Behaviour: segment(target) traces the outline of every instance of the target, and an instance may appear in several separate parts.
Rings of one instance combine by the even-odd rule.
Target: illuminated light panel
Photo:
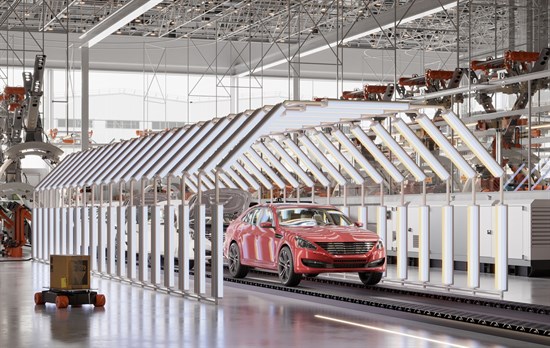
[[[468,346],[461,345],[455,344],[449,342],[437,340],[415,335],[408,334],[398,331],[391,330],[373,326],[362,324],[340,319],[334,318],[329,317],[321,315],[315,315],[315,318],[326,320],[339,323],[363,328],[386,333],[401,336],[420,340],[428,342],[436,343],[448,347],[464,348],[468,348]]]

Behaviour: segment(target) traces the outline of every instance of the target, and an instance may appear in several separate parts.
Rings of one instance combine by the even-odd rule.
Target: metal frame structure
[[[291,101],[182,128],[165,131],[143,138],[126,141],[70,155],[42,181],[35,192],[36,236],[33,257],[46,261],[52,252],[67,253],[73,240],[73,252],[92,255],[95,259],[98,245],[107,250],[107,268],[102,260],[92,265],[94,271],[133,282],[214,301],[223,297],[222,224],[223,206],[217,201],[213,212],[212,261],[213,268],[210,292],[207,292],[204,254],[205,222],[205,205],[201,203],[201,192],[207,189],[234,186],[257,191],[260,200],[262,188],[272,193],[275,185],[285,193],[289,183],[296,191],[296,198],[300,201],[300,187],[311,187],[313,200],[315,183],[327,186],[327,194],[331,185],[363,185],[369,180],[382,187],[386,173],[401,184],[406,179],[424,183],[427,175],[415,164],[389,134],[382,136],[388,147],[407,164],[407,171],[401,174],[392,163],[384,161],[384,173],[379,172],[370,165],[364,154],[357,150],[349,138],[353,134],[375,157],[383,156],[366,135],[371,130],[381,135],[388,131],[374,118],[395,117],[416,111],[408,103],[325,100],[320,102]],[[180,179],[180,200],[164,203],[164,221],[172,221],[176,209],[179,216],[178,228],[169,223],[161,227],[161,206],[155,193],[153,202],[145,202],[144,186],[152,184],[155,192],[159,181],[166,179],[169,183],[176,178]],[[406,232],[407,205],[403,200],[398,210],[402,220],[398,233],[398,279],[405,282],[408,278]],[[444,260],[445,286],[452,287],[452,234],[452,207],[449,205],[442,248],[449,251]],[[442,179],[448,179],[449,175],[423,145],[411,137],[411,130],[405,122],[398,122],[400,129]],[[189,229],[194,230],[195,270],[193,291],[185,268],[189,256],[186,252],[190,245]],[[197,192],[199,205],[194,218],[190,216],[185,194],[187,188]],[[179,265],[184,267],[177,286],[170,270],[174,269],[173,251],[176,243],[179,247]],[[381,190],[378,231],[385,240],[386,211]],[[81,223],[63,230],[63,234],[49,233],[68,223],[71,209],[74,217],[80,215]],[[110,191],[117,186],[130,189],[119,193],[119,202],[114,201],[111,194],[106,200],[102,194],[107,186]],[[464,124],[449,110],[444,115],[449,124],[463,131]],[[164,282],[161,281],[159,233],[164,235]],[[499,166],[482,147],[476,153],[493,169]],[[500,231],[502,239],[506,240],[506,208],[501,207]],[[506,272],[501,272],[495,287],[497,291],[506,291]],[[471,277],[479,278],[479,256],[472,258]],[[458,152],[448,152],[452,162],[468,165]],[[420,125],[428,130],[435,126],[425,115],[419,114],[418,119],[426,118]],[[135,185],[141,183],[141,203],[134,201]],[[500,253],[495,263],[505,270],[507,259]],[[423,264],[421,271],[425,282],[429,282],[429,265]],[[352,124],[351,133],[346,134],[339,127]],[[150,252],[151,279],[145,267]],[[441,147],[452,148],[447,139],[442,137]],[[424,224],[428,225],[429,211],[424,208]],[[139,255],[139,272],[135,271],[136,251]],[[113,231],[112,221],[118,221],[119,231]],[[429,259],[429,250],[424,248],[423,259]],[[350,212],[345,198],[342,210]],[[83,197],[73,197],[72,193],[80,191]],[[124,203],[121,198],[124,193],[129,198]],[[146,220],[151,210],[151,224]],[[424,241],[429,243],[429,229]],[[360,211],[364,215],[366,210],[363,204]],[[344,151],[338,150],[337,145],[343,145]],[[118,243],[113,249],[115,235]],[[499,248],[503,254],[504,242]],[[118,267],[114,269],[115,257]]]

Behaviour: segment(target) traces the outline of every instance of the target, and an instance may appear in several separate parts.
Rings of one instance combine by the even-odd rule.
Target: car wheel
[[[229,272],[233,278],[243,278],[248,274],[249,268],[241,264],[240,255],[240,251],[237,243],[233,242],[229,247],[228,260]]]
[[[378,284],[381,281],[383,273],[377,272],[359,272],[359,277],[363,284],[370,286]]]
[[[303,275],[296,273],[295,274],[292,254],[289,248],[285,246],[281,250],[279,254],[278,270],[279,278],[282,284],[286,286],[297,286],[300,282]]]
[[[192,270],[194,267],[194,260],[191,260],[190,258],[189,263],[189,270]]]

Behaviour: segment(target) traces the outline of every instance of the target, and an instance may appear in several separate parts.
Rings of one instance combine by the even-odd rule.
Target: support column
[[[89,130],[89,49],[86,45],[81,48],[81,116],[81,147],[83,151],[89,149],[89,138],[88,134]]]

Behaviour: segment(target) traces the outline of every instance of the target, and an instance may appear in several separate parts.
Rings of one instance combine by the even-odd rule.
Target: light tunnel
[[[390,179],[401,185],[401,201],[398,207],[397,248],[398,281],[408,281],[407,215],[411,208],[405,200],[404,180],[422,183],[424,198],[426,194],[427,167],[443,181],[448,182],[450,175],[410,128],[411,119],[400,116],[412,108],[407,102],[380,102],[325,100],[317,102],[289,101],[199,123],[68,155],[40,184],[35,191],[35,258],[46,261],[52,253],[90,253],[95,271],[167,289],[174,289],[213,300],[223,297],[223,265],[222,261],[223,207],[218,200],[214,204],[210,216],[212,228],[210,240],[206,239],[206,208],[200,197],[205,191],[231,187],[255,192],[258,200],[274,202],[273,189],[282,190],[282,200],[331,202],[331,189],[336,186],[344,187],[344,197],[339,206],[344,211],[350,214],[352,207],[347,203],[346,186],[359,186],[363,197],[366,182],[379,188],[380,203],[377,210],[377,231],[383,240],[387,239],[386,212],[383,191]],[[442,233],[443,286],[453,286],[453,207],[449,202],[444,206],[441,231],[429,231],[430,209],[424,200],[415,209],[420,213],[419,280],[429,283],[430,233]],[[430,134],[451,161],[469,178],[475,178],[477,173],[426,115],[418,114],[414,121]],[[190,242],[199,253],[195,259],[194,288],[190,290],[189,279],[180,279],[179,284],[174,284],[174,261],[172,257],[164,257],[164,281],[161,285],[160,256],[179,255],[180,264],[188,265]],[[473,288],[479,287],[479,253],[475,247],[479,240],[479,215],[473,207],[471,216],[475,221],[470,225],[469,276]],[[465,134],[464,142],[473,148],[474,154],[497,175],[499,166],[481,145]],[[204,252],[206,243],[211,243],[212,287],[207,293]],[[446,110],[444,118],[458,132],[469,132],[452,112]],[[498,207],[500,216],[497,230],[501,241],[506,239],[506,209]],[[500,242],[496,262],[500,270],[506,268],[505,242]],[[353,214],[367,227],[367,210],[363,199]],[[187,190],[197,195],[199,204],[191,217],[186,194]],[[506,272],[500,271],[495,288],[499,291],[506,291]],[[392,119],[394,126],[404,141],[396,141],[387,123],[378,119]],[[148,185],[153,187],[152,201],[146,200],[143,188]],[[151,275],[145,271],[147,249],[151,254]],[[125,258],[124,249],[127,253],[128,265],[114,264],[114,260]],[[156,193],[163,181],[167,183],[166,195]],[[411,148],[425,162],[423,167],[411,155]],[[316,187],[326,190],[326,198],[315,195]],[[311,195],[301,197],[300,188],[311,188]],[[172,184],[179,185],[179,197],[171,194]],[[163,223],[172,219],[178,217],[178,226]],[[106,259],[97,256],[97,250],[106,250]],[[288,185],[295,193],[293,197],[286,196]],[[137,250],[139,258],[140,269],[135,268]],[[401,163],[406,170],[400,172],[396,162]],[[135,193],[141,185],[141,196],[134,197]],[[118,190],[118,200],[112,194]]]

